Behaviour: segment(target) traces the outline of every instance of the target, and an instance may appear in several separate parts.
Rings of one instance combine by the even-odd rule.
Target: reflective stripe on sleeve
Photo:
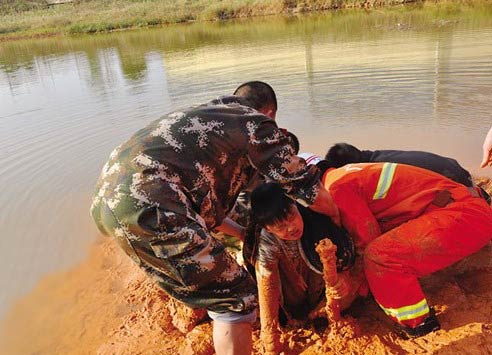
[[[373,200],[381,199],[385,198],[388,192],[392,182],[393,178],[397,165],[396,163],[384,163],[382,168],[377,187],[373,197]]]
[[[386,314],[395,318],[399,321],[409,320],[417,318],[429,313],[429,308],[426,299],[423,300],[413,305],[396,308],[386,308],[381,305],[380,306]]]

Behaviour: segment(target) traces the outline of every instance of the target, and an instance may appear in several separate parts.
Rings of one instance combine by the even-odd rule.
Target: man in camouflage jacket
[[[296,156],[289,139],[275,125],[276,101],[275,94],[269,85],[261,82],[251,82],[239,86],[234,96],[222,97],[205,104],[169,114],[151,123],[113,151],[103,170],[96,187],[91,213],[100,231],[115,237],[119,244],[132,259],[169,294],[191,307],[207,308],[214,321],[214,341],[217,354],[248,354],[251,350],[251,322],[256,316],[257,301],[255,284],[246,271],[225,251],[223,244],[210,235],[211,229],[228,230],[223,223],[227,213],[232,207],[240,191],[246,187],[256,170],[268,178],[279,182],[299,203],[323,210],[323,202],[317,203],[320,189],[318,172],[315,167],[307,167],[302,159]]]

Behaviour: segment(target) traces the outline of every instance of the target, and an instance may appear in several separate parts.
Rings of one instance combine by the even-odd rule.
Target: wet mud
[[[19,301],[10,311],[2,322],[0,332],[0,354],[133,354],[213,354],[212,331],[211,323],[203,312],[190,310],[177,302],[172,301],[109,239],[101,238],[85,261],[70,271],[51,275],[43,279],[32,292]],[[444,270],[423,278],[421,282],[429,303],[434,307],[442,326],[441,330],[413,340],[401,340],[393,330],[392,325],[370,296],[356,299],[342,314],[345,324],[333,331],[329,324],[310,321],[288,325],[280,330],[285,354],[450,354],[492,354],[492,252],[490,244],[475,254]],[[262,353],[259,321],[254,326],[253,341],[255,355]],[[476,179],[490,193],[492,186],[491,179]]]

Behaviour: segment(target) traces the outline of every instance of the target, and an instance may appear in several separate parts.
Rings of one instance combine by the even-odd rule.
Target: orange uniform
[[[359,250],[364,249],[364,268],[370,288],[376,300],[387,315],[402,325],[413,328],[419,325],[429,314],[429,307],[417,279],[444,268],[477,251],[487,244],[492,236],[492,213],[487,203],[469,188],[430,171],[407,165],[391,163],[348,164],[341,168],[327,171],[322,178],[323,184],[330,192],[334,201],[339,208],[342,224],[354,238]]]

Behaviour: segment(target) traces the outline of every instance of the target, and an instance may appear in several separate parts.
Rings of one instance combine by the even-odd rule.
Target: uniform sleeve
[[[346,228],[350,235],[355,238],[357,246],[364,247],[374,239],[381,235],[380,227],[375,217],[364,199],[352,189],[336,189],[330,189],[333,199],[340,211],[342,225]]]
[[[269,179],[279,182],[291,197],[306,207],[314,202],[318,191],[319,171],[316,166],[307,166],[304,160],[296,155],[289,138],[278,128],[273,120],[264,120],[257,125],[251,132],[248,153],[251,163],[260,173]]]

